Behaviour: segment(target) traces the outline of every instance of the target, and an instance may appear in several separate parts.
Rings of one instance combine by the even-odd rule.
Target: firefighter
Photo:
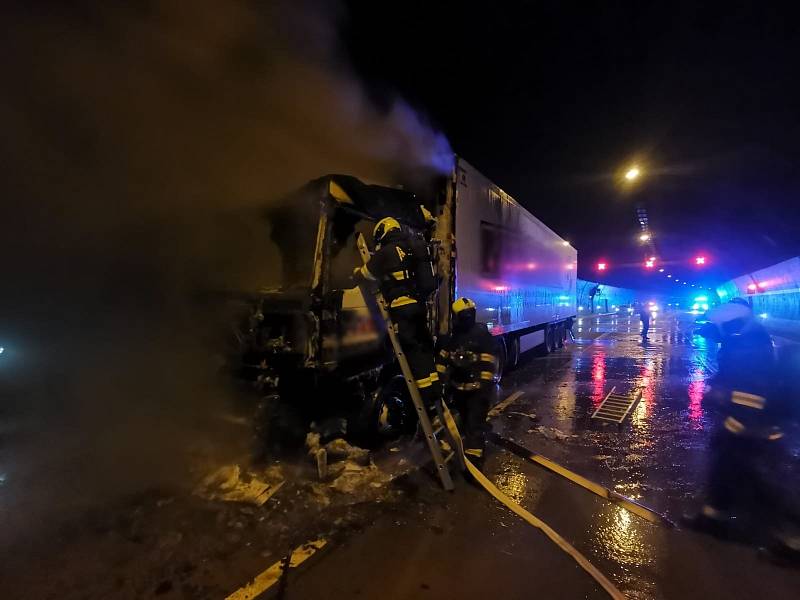
[[[459,412],[464,432],[465,454],[479,466],[484,455],[487,434],[490,429],[487,419],[498,364],[495,341],[484,323],[476,322],[476,305],[470,298],[460,298],[452,304],[453,324],[451,335],[438,338],[436,350],[436,369],[444,378],[448,395]]]
[[[425,405],[430,409],[434,408],[435,402],[441,395],[438,375],[435,369],[433,355],[433,341],[428,325],[426,301],[431,291],[426,281],[433,278],[430,257],[425,260],[414,253],[412,242],[395,218],[387,217],[380,220],[373,230],[375,250],[368,263],[354,271],[354,279],[376,282],[387,305],[389,314]]]
[[[791,499],[779,489],[779,471],[788,461],[783,443],[787,401],[791,399],[776,386],[777,365],[771,337],[766,330],[755,318],[749,305],[745,300],[737,298],[707,313],[708,322],[698,333],[721,346],[717,355],[718,373],[710,382],[711,387],[706,397],[722,409],[718,425],[712,436],[707,498],[699,514],[688,519],[688,524],[702,530],[722,536],[730,535],[735,511],[748,510],[745,500],[757,502],[761,524],[773,528],[773,546],[792,555],[791,537],[785,535],[795,517],[790,506]],[[795,551],[800,556],[800,546]]]
[[[642,325],[641,336],[643,341],[647,339],[649,331],[651,315],[646,304],[643,303],[639,305],[639,315]]]

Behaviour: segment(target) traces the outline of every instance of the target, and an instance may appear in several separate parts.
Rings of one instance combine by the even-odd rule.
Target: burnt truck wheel
[[[355,434],[366,443],[375,444],[387,439],[391,439],[413,430],[415,426],[415,417],[405,381],[402,375],[398,374],[390,377],[365,398],[357,423]]]

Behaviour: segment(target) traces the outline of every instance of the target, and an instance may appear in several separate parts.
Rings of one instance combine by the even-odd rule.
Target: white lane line
[[[227,596],[225,600],[251,600],[263,593],[278,582],[284,572],[285,558],[276,562],[254,578],[254,580]],[[289,559],[288,568],[295,568],[304,562],[327,544],[327,540],[321,539],[308,542],[294,549]]]
[[[488,412],[488,419],[496,416],[517,400],[520,397],[526,392],[523,391],[517,391],[512,394],[507,398],[499,403],[493,408]]]

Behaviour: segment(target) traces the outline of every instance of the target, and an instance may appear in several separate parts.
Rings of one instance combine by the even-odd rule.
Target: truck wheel
[[[507,368],[512,369],[518,365],[520,358],[520,341],[518,336],[510,336],[506,338],[507,356]]]
[[[546,354],[552,353],[556,350],[555,331],[555,327],[547,324],[545,331],[545,346]]]
[[[508,354],[505,339],[501,336],[497,336],[496,341],[497,345],[496,352],[498,359],[498,366],[494,381],[496,383],[500,383],[501,380],[505,371],[508,367]]]
[[[376,444],[383,440],[394,438],[408,431],[413,431],[416,421],[405,380],[402,375],[397,374],[390,377],[365,398],[354,433],[366,443],[371,444]]]
[[[560,323],[555,330],[555,337],[556,347],[559,349],[563,348],[565,339],[566,329],[564,323]]]

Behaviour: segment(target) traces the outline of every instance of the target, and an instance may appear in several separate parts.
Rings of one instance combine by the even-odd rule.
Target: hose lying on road
[[[470,462],[464,453],[461,437],[451,413],[445,404],[443,407],[445,423],[456,446],[455,450],[461,456],[468,471],[477,482],[496,499],[531,525],[539,529],[562,550],[573,558],[575,562],[597,581],[613,600],[626,600],[624,594],[600,571],[582,554],[548,525],[514,501],[499,489]]]
[[[496,444],[523,459],[538,465],[603,498],[652,523],[674,529],[675,524],[663,515],[633,500],[567,469],[543,456],[532,452],[523,446],[511,440],[502,437],[495,433],[489,433],[490,439]]]

